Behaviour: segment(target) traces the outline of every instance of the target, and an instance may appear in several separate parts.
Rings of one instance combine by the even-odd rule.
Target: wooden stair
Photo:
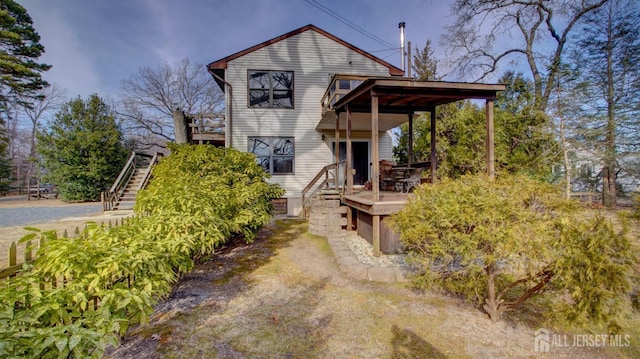
[[[142,183],[147,174],[150,168],[146,167],[141,168],[136,168],[124,188],[123,192],[116,201],[113,208],[114,210],[133,209],[138,192],[141,188]]]
[[[158,152],[154,156],[133,152],[119,175],[109,190],[101,193],[101,199],[103,211],[133,209],[136,199],[138,191],[145,188],[149,180],[151,169],[162,155]]]

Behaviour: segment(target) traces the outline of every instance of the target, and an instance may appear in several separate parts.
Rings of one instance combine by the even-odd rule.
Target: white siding
[[[229,61],[227,66],[226,79],[233,87],[233,104],[232,143],[233,147],[247,152],[247,136],[295,136],[295,175],[273,175],[271,181],[282,185],[286,192],[285,197],[300,197],[302,190],[323,166],[331,163],[331,151],[328,138],[323,142],[321,133],[314,130],[321,117],[321,99],[329,84],[330,76],[335,73],[380,76],[389,76],[389,69],[370,59],[314,31],[309,30]],[[294,71],[294,109],[248,108],[247,73],[249,69],[258,70]],[[380,158],[391,158],[391,136],[385,133],[380,140]]]

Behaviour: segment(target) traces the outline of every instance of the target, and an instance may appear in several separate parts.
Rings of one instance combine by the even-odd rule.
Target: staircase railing
[[[321,169],[318,173],[302,191],[302,212],[303,218],[307,218],[307,209],[311,202],[311,199],[313,199],[321,189],[328,189],[332,183],[335,184],[335,176],[337,176],[338,164],[334,163],[326,166]]]
[[[147,171],[146,172],[142,180],[139,185],[138,190],[140,190],[146,188],[146,186],[151,176],[151,171],[153,166],[157,163],[158,159],[162,156],[162,153],[160,153],[156,152],[151,159],[148,165]]]
[[[114,209],[115,205],[124,192],[125,188],[135,171],[136,167],[136,157],[140,157],[153,158],[149,155],[140,153],[132,152],[128,160],[114,183],[109,190],[109,191],[101,193],[101,200],[103,211],[109,211]]]

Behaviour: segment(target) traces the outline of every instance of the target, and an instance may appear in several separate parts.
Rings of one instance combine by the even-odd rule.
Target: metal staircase
[[[152,156],[139,153],[133,152],[116,180],[108,192],[102,192],[101,197],[102,206],[104,211],[132,209],[135,203],[138,191],[145,188],[149,180],[151,167],[157,162],[159,154]]]

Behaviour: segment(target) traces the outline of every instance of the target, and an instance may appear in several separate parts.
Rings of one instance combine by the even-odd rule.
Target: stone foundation
[[[331,200],[313,199],[311,203],[310,208],[309,221],[309,225],[308,229],[309,233],[322,236],[327,236],[339,233],[347,226],[347,220],[346,216],[347,212],[347,207],[340,204],[340,199]]]

